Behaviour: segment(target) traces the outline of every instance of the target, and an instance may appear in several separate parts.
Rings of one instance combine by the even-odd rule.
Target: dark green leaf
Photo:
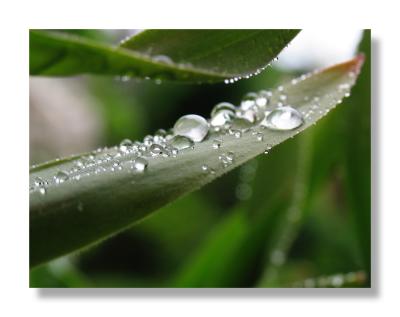
[[[121,46],[117,47],[102,43],[86,37],[63,32],[32,30],[30,34],[30,75],[64,76],[89,73],[169,80],[173,80],[189,82],[216,82],[232,78],[238,78],[252,75],[268,65],[279,53],[297,34],[299,30],[152,30],[144,31],[124,42]]]

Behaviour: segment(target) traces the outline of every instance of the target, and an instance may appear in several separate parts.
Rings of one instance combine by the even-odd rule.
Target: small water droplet
[[[151,146],[150,144],[149,150],[151,155],[154,156],[158,156],[163,154],[164,150],[164,149],[161,145],[157,144],[152,144]]]
[[[232,121],[230,126],[232,130],[233,129],[244,131],[248,130],[249,128],[253,126],[253,123],[244,118],[236,118],[233,120]]]
[[[56,184],[60,184],[68,180],[69,178],[69,177],[67,173],[63,171],[59,171],[54,177]]]
[[[213,141],[212,146],[214,149],[218,149],[220,148],[222,144],[222,140],[216,139],[214,140]]]
[[[136,172],[144,172],[146,169],[148,165],[148,161],[145,158],[141,157],[137,157],[139,158],[135,158],[132,162],[131,168]]]
[[[258,99],[259,95],[253,92],[249,92],[251,93],[248,93],[243,97],[241,102],[240,107],[243,110],[247,110],[255,106],[256,104],[256,100]]]
[[[187,137],[195,142],[201,142],[205,138],[208,133],[209,127],[208,122],[202,117],[198,115],[186,115],[178,119],[174,126],[173,130],[175,135],[179,135]]]
[[[160,63],[166,64],[168,65],[173,64],[173,62],[170,57],[169,57],[165,55],[157,55],[151,58],[153,59],[153,60]]]
[[[182,150],[184,149],[193,147],[193,143],[194,144],[192,140],[184,136],[179,135],[175,135],[169,142],[169,144],[173,147],[178,150]]]
[[[222,162],[223,166],[226,167],[230,165],[234,162],[234,153],[230,151],[231,152],[224,153],[220,155],[219,155],[218,159]]]
[[[39,188],[39,192],[41,195],[45,195],[47,193],[47,189],[45,187],[41,187]]]
[[[262,90],[258,93],[258,95],[255,101],[257,106],[263,108],[264,108],[268,105],[269,101],[269,99],[272,95],[272,93],[270,91]]]
[[[264,135],[263,134],[259,132],[259,133],[256,134],[256,137],[257,141],[263,141]]]
[[[203,172],[208,172],[209,170],[209,169],[208,165],[204,164],[204,166],[203,164],[201,168]]]
[[[229,134],[233,135],[236,138],[241,138],[242,134],[243,133],[239,130],[235,129],[229,129]]]
[[[258,118],[257,119],[257,114],[256,109],[250,109],[252,108],[245,110],[238,110],[236,113],[237,118],[243,119],[248,121],[248,122],[252,123],[256,122]]]
[[[232,112],[233,114],[236,110],[235,106],[233,104],[226,102],[222,102],[217,104],[213,107],[213,108],[211,112],[211,117],[215,116],[218,112],[222,110],[226,110]]]
[[[265,126],[270,129],[277,130],[292,130],[302,125],[304,121],[302,115],[295,109],[289,106],[283,106],[272,111],[265,119],[261,124]]]
[[[215,127],[222,126],[232,121],[235,117],[235,113],[230,110],[221,110],[219,111],[211,117],[210,122],[211,125]]]
[[[47,182],[43,180],[43,179],[39,177],[35,177],[34,180],[34,184],[36,187],[40,187],[48,185],[47,184]]]
[[[145,136],[143,140],[143,144],[146,146],[148,146],[152,145],[154,141],[154,137],[152,135],[149,135]]]
[[[131,151],[133,146],[133,145],[132,141],[128,139],[123,139],[125,140],[121,141],[119,148],[121,152],[127,153]]]

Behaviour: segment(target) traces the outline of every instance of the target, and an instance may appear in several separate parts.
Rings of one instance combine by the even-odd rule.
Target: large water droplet
[[[175,135],[169,142],[169,144],[174,148],[178,150],[181,150],[192,147],[194,143],[193,142],[192,140],[184,136],[179,135]]]
[[[302,125],[304,121],[302,115],[295,109],[289,106],[284,106],[276,109],[270,112],[267,117],[263,120],[261,124],[271,129],[276,130],[290,130],[295,129]]]
[[[174,134],[184,136],[189,138],[195,142],[201,142],[206,136],[208,132],[209,128],[207,121],[203,117],[196,115],[185,115],[179,119],[175,124],[173,130],[174,128]]]
[[[63,171],[59,171],[54,177],[56,183],[59,184],[64,182],[68,180],[69,178],[69,177],[67,173]]]

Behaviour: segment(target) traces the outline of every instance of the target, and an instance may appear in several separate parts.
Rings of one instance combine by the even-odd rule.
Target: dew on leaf
[[[178,150],[181,150],[192,147],[194,143],[193,142],[192,140],[187,137],[179,135],[175,135],[169,142],[170,146],[171,146]]]
[[[54,179],[56,183],[56,184],[60,184],[68,180],[69,178],[68,174],[66,172],[62,171],[58,171],[54,177]]]
[[[132,163],[131,167],[133,171],[138,172],[143,172],[147,169],[148,163],[148,162],[146,159],[142,157],[138,157],[133,160]]]
[[[173,129],[175,135],[179,135],[184,136],[190,139],[194,142],[201,142],[205,138],[208,133],[209,127],[208,122],[202,117],[198,115],[189,114],[191,115],[186,115],[177,120],[175,124]]]
[[[261,124],[272,130],[292,130],[297,128],[303,124],[304,120],[302,115],[295,109],[290,106],[284,106],[273,110],[268,115]]]

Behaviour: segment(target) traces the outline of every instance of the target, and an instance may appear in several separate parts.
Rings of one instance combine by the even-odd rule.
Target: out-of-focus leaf
[[[262,261],[263,254],[263,250],[268,242],[268,237],[275,223],[283,204],[282,202],[278,205],[270,206],[271,210],[265,211],[253,219],[251,219],[244,209],[235,210],[220,223],[209,236],[202,246],[196,251],[192,257],[171,283],[175,287],[250,287],[260,272],[256,269],[262,267],[257,265]]]
[[[182,150],[177,157],[147,157],[149,167],[142,173],[132,173],[129,167],[137,155],[130,153],[122,155],[116,159],[107,159],[111,153],[115,155],[116,149],[106,149],[93,153],[92,162],[84,170],[76,167],[79,156],[51,162],[32,168],[30,174],[30,184],[32,188],[30,196],[30,265],[34,266],[94,243],[128,227],[157,209],[185,194],[195,190],[269,149],[294,136],[315,123],[335,107],[348,91],[361,67],[363,59],[360,55],[354,59],[306,76],[293,83],[286,84],[273,93],[270,102],[275,105],[280,98],[282,88],[294,107],[305,114],[304,124],[294,130],[278,130],[262,129],[259,125],[243,132],[240,139],[228,133],[213,133],[205,141],[195,144],[194,149]],[[229,166],[222,165],[219,156],[233,151],[234,158]],[[65,171],[71,175],[69,180],[58,183],[56,175],[61,171]],[[215,136],[222,141],[223,146],[217,150],[212,146]],[[38,177],[46,183],[47,189],[35,188]],[[263,136],[261,141],[253,133],[255,129],[261,129]],[[316,106],[312,98],[318,94],[318,111],[314,111]],[[214,171],[206,174],[202,168],[203,164]],[[347,90],[340,89],[341,85],[346,85]],[[121,165],[122,169],[114,168]]]
[[[366,29],[359,47],[359,51],[365,54],[365,65],[358,81],[354,88],[352,95],[353,102],[349,105],[347,121],[347,137],[345,141],[346,147],[346,174],[347,192],[350,205],[353,211],[355,230],[356,230],[365,268],[364,269],[370,274],[371,253],[371,76],[371,31]]]
[[[56,31],[30,30],[30,75],[64,76],[88,73],[124,76],[190,82],[215,82],[244,77],[257,73],[271,62],[279,53],[297,34],[300,30],[150,30],[141,32],[127,40],[120,46],[113,46],[96,41],[86,37]]]

